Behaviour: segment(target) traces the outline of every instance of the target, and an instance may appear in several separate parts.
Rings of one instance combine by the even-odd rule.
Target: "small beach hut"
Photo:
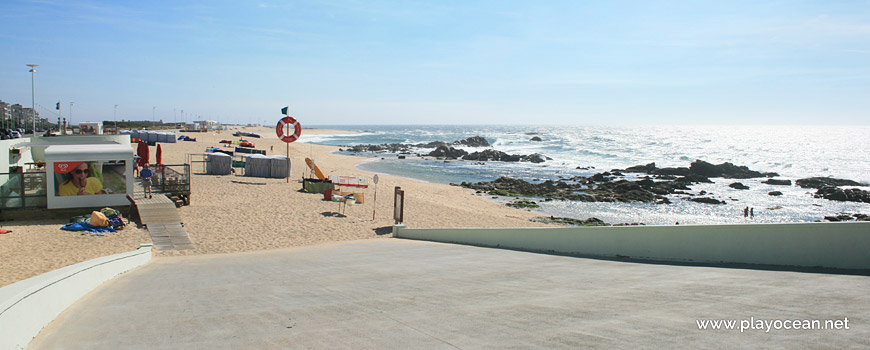
[[[245,157],[246,161],[245,166],[245,176],[260,177],[270,177],[271,173],[271,159],[266,156],[258,154],[252,154]]]
[[[290,171],[290,160],[285,156],[275,155],[273,156],[269,156],[270,160],[270,177],[275,178],[285,178],[289,177],[288,169]]]
[[[222,153],[211,153],[207,155],[206,172],[207,174],[216,175],[229,175],[232,171],[232,157],[226,154]]]

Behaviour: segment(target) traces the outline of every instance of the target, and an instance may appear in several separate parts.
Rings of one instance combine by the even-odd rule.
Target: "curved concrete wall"
[[[31,340],[48,324],[73,303],[106,281],[118,275],[148,262],[152,256],[152,244],[143,244],[140,248],[134,251],[94,259],[62,268],[0,288],[0,349],[24,349]]]
[[[850,223],[805,223],[783,224],[647,226],[544,228],[488,229],[480,228],[438,229],[409,229],[401,225],[394,226],[393,233],[395,237],[451,243],[457,243],[535,251],[541,251],[607,257],[627,257],[644,260],[702,263],[729,263],[867,270],[870,265],[870,222],[854,222]]]

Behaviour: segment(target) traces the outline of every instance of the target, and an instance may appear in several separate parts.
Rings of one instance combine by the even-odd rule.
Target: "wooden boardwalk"
[[[148,230],[155,248],[160,251],[179,250],[194,250],[195,248],[183,228],[182,221],[178,213],[175,203],[163,194],[153,194],[152,198],[145,198],[144,192],[140,184],[137,183],[135,188],[133,197],[136,202],[140,221],[145,225]]]

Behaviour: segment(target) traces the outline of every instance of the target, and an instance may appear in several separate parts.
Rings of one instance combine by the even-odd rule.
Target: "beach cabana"
[[[222,153],[211,153],[207,154],[206,169],[206,174],[217,175],[229,175],[232,171],[232,156]]]
[[[290,164],[290,160],[284,156],[275,155],[273,156],[269,156],[270,160],[270,177],[275,178],[285,178],[289,177]]]

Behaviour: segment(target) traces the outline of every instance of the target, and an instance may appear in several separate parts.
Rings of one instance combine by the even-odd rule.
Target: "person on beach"
[[[140,176],[142,177],[143,185],[145,192],[147,198],[153,198],[151,190],[153,173],[150,167],[147,163],[143,165],[143,168],[140,172]]]
[[[749,208],[748,206],[744,208],[744,216],[745,218],[748,217],[749,213]]]
[[[754,207],[752,208],[750,208],[750,217],[753,218],[754,218]]]
[[[58,186],[58,196],[92,195],[101,193],[102,187],[102,183],[95,177],[91,177],[92,171],[89,162],[80,162],[72,167],[66,172],[65,181]]]

